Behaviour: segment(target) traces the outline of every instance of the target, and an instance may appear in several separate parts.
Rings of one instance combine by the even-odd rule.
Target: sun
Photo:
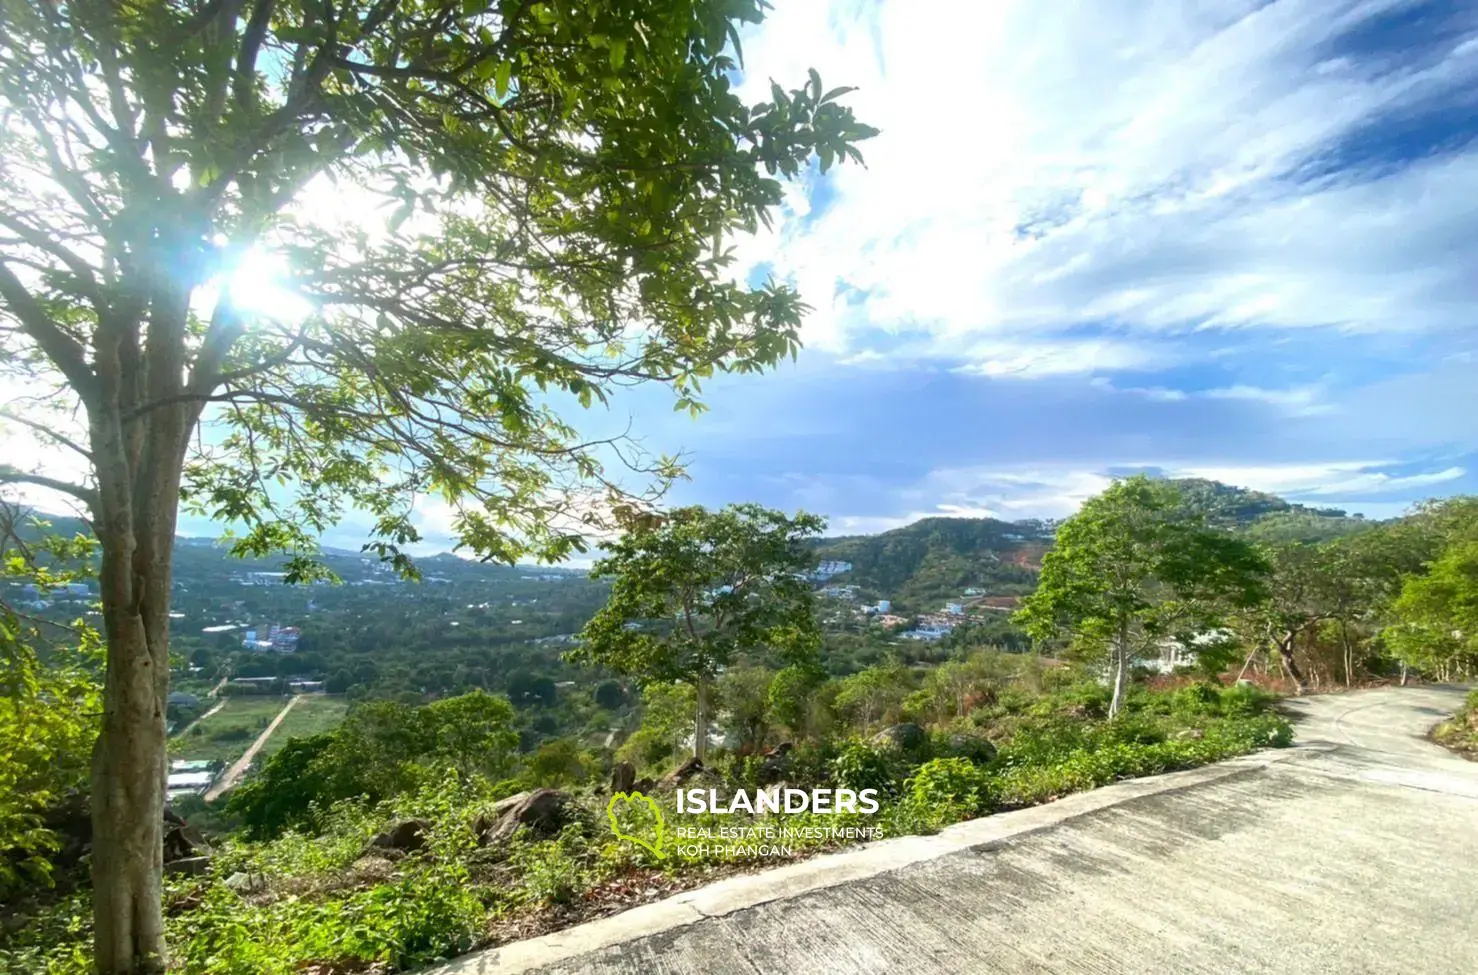
[[[316,309],[314,304],[289,286],[291,275],[287,260],[283,255],[265,252],[259,248],[250,248],[226,271],[224,281],[226,294],[235,307],[248,314],[280,322],[300,321],[312,315]]]

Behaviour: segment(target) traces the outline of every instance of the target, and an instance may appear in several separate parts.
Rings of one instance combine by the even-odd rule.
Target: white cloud
[[[745,260],[769,262],[816,307],[805,333],[810,346],[849,354],[878,346],[877,329],[925,331],[951,355],[988,375],[1046,375],[1142,368],[1168,334],[1191,327],[1330,326],[1345,330],[1418,332],[1446,329],[1465,317],[1475,293],[1459,241],[1478,237],[1478,155],[1436,157],[1380,178],[1365,170],[1300,182],[1287,177],[1388,115],[1414,111],[1478,82],[1478,44],[1456,44],[1419,64],[1331,57],[1325,48],[1348,28],[1401,5],[1397,0],[1229,0],[1191,5],[1143,0],[1082,4],[1036,0],[936,3],[925,18],[908,0],[808,2],[779,3],[767,23],[745,42],[747,98],[762,100],[770,78],[793,84],[814,64],[827,84],[859,85],[848,102],[883,134],[862,146],[869,168],[841,167],[826,210],[803,221],[798,205],[774,232],[741,247]],[[1139,335],[1122,355],[1055,330],[1096,320]]]

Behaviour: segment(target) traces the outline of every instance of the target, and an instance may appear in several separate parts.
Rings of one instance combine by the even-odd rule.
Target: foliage
[[[974,817],[987,811],[993,805],[992,780],[985,770],[964,758],[936,758],[920,766],[907,783],[907,801],[924,821],[940,825]]]
[[[80,619],[65,627],[47,626],[0,601],[0,898],[32,885],[51,882],[52,865],[48,855],[57,848],[57,839],[45,820],[49,808],[85,784],[101,708],[100,664],[101,656],[98,634]],[[35,545],[23,538],[17,509],[0,505],[0,578],[44,594],[82,578],[66,566],[88,560],[94,548],[90,540],[81,536],[46,535]]]
[[[518,735],[512,728],[513,710],[506,700],[478,691],[415,708],[389,702],[367,702],[352,709],[343,724],[332,732],[292,740],[267,761],[259,774],[234,792],[229,804],[250,836],[269,837],[292,825],[310,822],[315,809],[325,809],[337,801],[361,797],[375,802],[408,790],[437,768],[453,770],[465,778],[476,776],[495,781],[510,772]]]
[[[1192,635],[1213,628],[1226,608],[1254,605],[1262,598],[1266,564],[1246,542],[1222,531],[1205,527],[1197,518],[1181,511],[1182,500],[1174,486],[1138,476],[1119,481],[1087,503],[1058,529],[1055,548],[1045,557],[1039,587],[1025,602],[1017,617],[1038,640],[1050,639],[1070,630],[1079,648],[1096,653],[1106,648],[1114,680],[1110,715],[1120,710],[1132,661],[1169,639],[1188,644]]]
[[[790,663],[813,660],[820,642],[810,586],[799,576],[815,563],[802,541],[825,527],[822,519],[802,513],[792,517],[755,505],[731,505],[716,512],[697,507],[675,509],[663,517],[634,522],[621,538],[607,546],[608,556],[597,562],[592,575],[613,579],[609,602],[583,628],[580,643],[570,654],[571,660],[599,664],[645,681],[682,682],[695,686],[700,727],[694,753],[701,755],[706,743],[705,690],[741,651]]]
[[[1478,540],[1454,543],[1432,564],[1427,574],[1408,580],[1392,608],[1394,622],[1384,632],[1383,639],[1402,661],[1413,668],[1447,679],[1469,677],[1478,672]]]
[[[894,749],[875,746],[863,740],[853,740],[844,744],[832,762],[832,773],[839,787],[860,791],[864,789],[875,789],[884,795],[896,795],[901,788],[900,773],[906,767],[902,756]]]

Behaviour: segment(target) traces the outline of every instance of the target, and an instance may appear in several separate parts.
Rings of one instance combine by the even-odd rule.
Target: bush
[[[963,757],[934,759],[922,765],[908,781],[906,800],[920,819],[937,827],[983,814],[993,806],[994,798],[991,777],[982,769]]]
[[[863,741],[853,740],[844,745],[832,764],[834,780],[838,786],[860,792],[864,789],[877,789],[880,795],[895,796],[899,793],[899,784],[906,767],[897,751],[890,748],[878,749]]]
[[[1208,682],[1200,681],[1181,688],[1171,696],[1171,713],[1176,716],[1187,717],[1220,713],[1221,706],[1221,688]]]

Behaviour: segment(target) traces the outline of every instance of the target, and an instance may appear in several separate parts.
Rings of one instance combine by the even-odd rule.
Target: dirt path
[[[182,738],[196,726],[206,719],[217,713],[225,706],[226,700],[222,699],[174,735],[175,738]]]
[[[255,756],[275,731],[288,713],[305,695],[295,695],[288,702],[256,739],[240,759],[231,766],[224,775],[217,780],[205,794],[204,799],[209,803],[236,785],[246,772]]]

